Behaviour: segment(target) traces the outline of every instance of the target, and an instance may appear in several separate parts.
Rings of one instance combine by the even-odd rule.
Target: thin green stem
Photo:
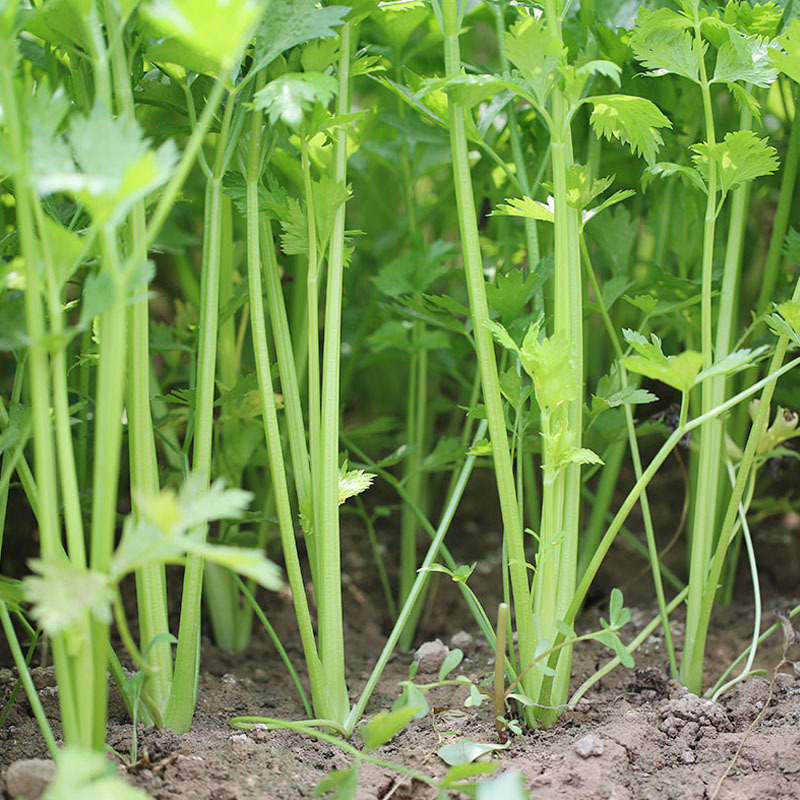
[[[494,348],[488,327],[489,315],[470,169],[463,107],[450,96],[448,101],[450,139],[454,180],[462,247],[475,343],[480,373],[505,536],[507,544],[516,623],[518,632],[521,664],[532,660],[535,647],[533,619],[531,613],[531,597],[522,526],[519,515]],[[442,11],[446,76],[455,77],[460,73],[459,18],[457,0],[443,0]]]
[[[330,707],[327,716],[341,722],[348,716],[350,708],[344,669],[344,642],[341,589],[339,494],[339,458],[341,318],[345,246],[345,204],[341,204],[335,215],[329,246],[326,291],[322,380],[321,429],[321,462],[319,516],[314,520],[319,540],[319,553],[317,594],[319,627],[319,652],[328,684]],[[336,109],[337,115],[346,115],[350,110],[351,23],[345,22],[340,33],[339,82]],[[338,126],[333,157],[333,177],[338,184],[345,185],[347,175],[347,132],[343,126]]]
[[[0,599],[0,619],[7,643],[18,672],[19,678],[24,688],[34,716],[40,729],[49,753],[54,760],[58,759],[59,750],[37,691],[30,674],[26,660],[22,651],[5,602]]]

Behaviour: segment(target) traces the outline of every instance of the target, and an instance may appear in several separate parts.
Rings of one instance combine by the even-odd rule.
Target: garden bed
[[[800,796],[800,681],[786,671],[778,675],[769,707],[748,735],[748,730],[766,703],[772,670],[782,657],[779,632],[761,646],[756,664],[770,674],[749,679],[729,691],[717,706],[697,698],[668,678],[662,638],[657,631],[637,652],[635,670],[617,669],[588,692],[574,711],[567,712],[555,728],[512,737],[508,749],[488,756],[502,770],[521,772],[534,800],[645,800],[698,800],[711,797],[719,779],[744,740],[741,752],[718,794],[719,800],[794,800]],[[118,769],[155,800],[266,800],[311,797],[317,784],[333,769],[345,769],[353,760],[336,746],[289,731],[272,731],[259,727],[246,733],[232,728],[228,721],[236,715],[262,715],[290,720],[303,718],[302,706],[273,647],[261,630],[243,655],[233,655],[204,642],[199,699],[192,730],[185,735],[139,726],[139,761],[131,768]],[[430,691],[431,714],[414,721],[374,755],[441,780],[448,768],[435,753],[442,745],[465,740],[498,743],[490,707],[465,708],[466,689],[445,687]],[[345,599],[346,619],[360,621],[347,629],[351,695],[356,698],[386,637],[382,620],[370,595],[369,565],[351,553]],[[439,638],[446,643],[464,627],[470,635],[460,671],[475,680],[491,674],[493,657],[464,610],[462,600],[452,584],[442,580],[422,630],[425,639]],[[749,642],[752,609],[740,603],[716,613],[708,648],[707,675],[712,681]],[[22,758],[46,758],[47,752],[24,696],[20,695],[0,736],[0,769]],[[361,768],[357,799],[425,800],[436,797],[435,790],[390,769],[367,764]],[[797,549],[786,526],[762,534],[766,610],[792,608],[799,598],[781,594],[769,564],[791,564]],[[394,655],[367,709],[367,716],[389,708],[400,693],[398,682],[407,678],[411,655]],[[132,727],[119,697],[112,694],[107,742],[121,755],[130,752]],[[608,651],[594,642],[576,648],[573,686],[578,685],[608,659]],[[282,634],[291,658],[300,657],[292,636],[293,619],[290,603],[271,600],[269,617]],[[37,668],[32,673],[46,710],[58,731],[55,677],[51,667]],[[623,638],[629,638],[658,612],[655,607],[637,606]],[[474,575],[482,590],[490,593],[496,577],[486,568]],[[0,695],[5,701],[13,685],[12,671],[0,671]],[[581,628],[594,629],[598,612],[591,609],[582,619]],[[672,618],[676,643],[681,644],[682,616]],[[436,675],[418,673],[417,681],[435,680]],[[627,555],[620,551],[612,563],[620,563]]]

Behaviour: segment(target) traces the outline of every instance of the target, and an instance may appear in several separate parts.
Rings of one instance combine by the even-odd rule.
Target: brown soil
[[[500,771],[516,769],[535,800],[687,800],[709,798],[744,739],[742,750],[718,794],[719,800],[800,800],[800,680],[788,671],[778,675],[769,707],[747,734],[767,700],[769,679],[782,654],[779,633],[760,649],[757,665],[769,673],[733,687],[718,705],[695,697],[668,678],[662,637],[658,631],[638,650],[635,671],[617,669],[588,692],[575,711],[567,712],[555,728],[512,737],[508,748],[492,756]],[[287,731],[257,729],[244,733],[228,725],[234,715],[255,715],[302,720],[303,711],[284,668],[262,630],[257,630],[250,648],[242,655],[227,654],[206,642],[197,711],[192,732],[185,734],[140,728],[138,765],[118,770],[156,800],[285,800],[308,797],[331,769],[345,769],[352,760],[336,746]],[[465,708],[465,688],[439,688],[428,695],[433,712],[414,722],[375,755],[439,779],[448,769],[435,753],[442,744],[464,740],[497,743],[490,707]],[[368,597],[375,597],[374,570],[355,553],[345,551],[345,615],[353,623],[346,634],[351,697],[355,700],[385,639],[385,621]],[[491,672],[491,654],[472,625],[452,582],[442,579],[423,619],[422,640],[437,636],[446,642],[462,628],[473,634],[475,646],[458,671],[478,680]],[[752,620],[745,575],[738,605],[715,613],[707,651],[707,678],[712,682],[748,642]],[[0,772],[20,758],[47,757],[45,748],[22,692],[0,734]],[[434,799],[436,790],[388,769],[365,764],[361,769],[357,798]],[[400,691],[398,682],[407,678],[411,656],[395,654],[368,706],[367,717],[390,706]],[[263,598],[295,664],[302,664],[289,603],[275,595]],[[119,753],[128,753],[132,730],[118,697],[112,693],[107,742]],[[765,603],[765,626],[773,623],[772,610],[797,604],[797,568],[790,586],[763,573],[771,593]],[[575,687],[610,657],[602,646],[591,643],[577,647],[574,665]],[[59,736],[57,694],[52,668],[36,667],[33,672],[39,694]],[[498,569],[483,559],[470,582],[483,599],[497,596]],[[632,620],[622,638],[631,638],[655,613],[644,598],[650,593],[645,576]],[[767,565],[790,563],[798,557],[797,532],[762,558]],[[621,547],[608,560],[629,577],[638,572],[640,563]],[[0,670],[0,702],[6,702],[15,679],[11,668]],[[475,531],[485,553],[495,550],[499,535]],[[590,610],[580,622],[584,630],[596,629],[597,610]],[[680,614],[672,620],[678,648],[681,644],[682,624]],[[609,587],[622,582],[606,575]],[[9,797],[0,779],[0,797]],[[436,679],[419,674],[418,682]],[[636,598],[635,586],[625,596]]]

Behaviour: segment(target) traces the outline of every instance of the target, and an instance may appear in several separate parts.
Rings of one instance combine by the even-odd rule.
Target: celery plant
[[[746,206],[745,184],[757,178],[772,173],[778,167],[774,149],[747,128],[727,134],[718,142],[712,93],[713,84],[726,84],[736,100],[745,106],[742,121],[746,127],[750,113],[759,107],[746,85],[768,86],[777,74],[768,56],[766,41],[741,31],[735,24],[707,14],[695,0],[684,0],[679,11],[641,12],[631,45],[638,59],[657,74],[672,73],[686,78],[699,86],[703,110],[706,141],[693,146],[695,168],[673,164],[656,166],[656,172],[681,172],[706,194],[701,271],[701,348],[703,368],[710,370],[714,360],[721,362],[729,355],[739,263],[737,253]],[[724,427],[720,420],[711,419],[700,431],[697,477],[692,513],[690,570],[685,647],[681,667],[681,679],[692,691],[700,692],[708,610],[705,605],[709,568],[714,547]],[[717,221],[728,194],[738,188],[730,220],[731,230],[715,330],[712,293],[712,275]],[[706,415],[725,400],[726,370],[719,370],[702,384],[701,414]],[[710,74],[705,60],[709,42],[717,48],[714,73]]]
[[[627,142],[651,162],[661,140],[655,128],[669,123],[653,104],[643,98],[614,95],[583,97],[588,78],[598,72],[618,81],[619,68],[610,62],[594,61],[577,68],[568,64],[561,32],[562,6],[548,2],[540,19],[527,15],[512,30],[504,51],[519,70],[502,76],[461,76],[458,37],[463,10],[454,0],[437,4],[437,12],[445,37],[445,62],[449,102],[448,111],[459,218],[473,324],[502,512],[518,635],[520,671],[533,661],[533,653],[555,640],[574,596],[578,547],[581,464],[599,461],[595,453],[581,447],[583,391],[582,279],[580,272],[580,210],[609,184],[574,195],[585,175],[574,164],[570,123],[579,107],[587,102],[593,105],[592,122],[595,132]],[[465,108],[502,89],[510,89],[530,103],[549,128],[553,194],[552,210],[529,197],[510,201],[500,211],[553,223],[555,234],[554,335],[540,341],[541,321],[530,327],[520,348],[502,327],[489,320],[467,155]],[[516,352],[533,381],[543,438],[543,476],[541,526],[533,583],[529,581],[520,513],[516,494],[490,329],[502,345]],[[528,698],[528,721],[554,722],[568,690],[571,660],[570,647],[558,648],[554,676],[540,669],[523,671],[522,687]],[[619,193],[601,205],[605,207],[628,196]]]

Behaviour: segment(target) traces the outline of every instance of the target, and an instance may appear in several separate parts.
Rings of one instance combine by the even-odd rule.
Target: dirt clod
[[[604,745],[602,740],[593,735],[586,735],[581,738],[575,743],[574,748],[575,752],[580,756],[585,759],[592,757],[598,757],[602,755],[604,751]]]
[[[439,638],[432,641],[426,642],[419,647],[414,655],[414,659],[419,665],[419,673],[434,673],[438,672],[449,652],[449,649]]]
[[[53,779],[56,771],[54,761],[47,759],[21,759],[11,764],[6,771],[6,791],[11,798],[22,798],[26,800],[36,800],[42,795],[49,784]]]
[[[468,632],[461,630],[454,634],[450,640],[450,647],[454,649],[460,649],[466,657],[470,657],[475,651],[476,647],[474,639]]]

